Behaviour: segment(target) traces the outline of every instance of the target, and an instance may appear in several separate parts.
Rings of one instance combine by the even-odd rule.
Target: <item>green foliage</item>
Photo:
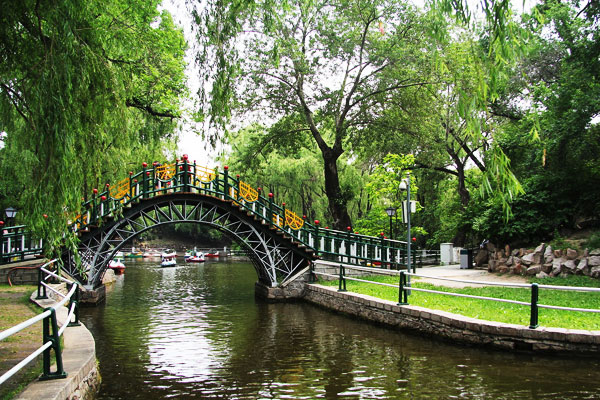
[[[589,238],[586,243],[586,248],[591,249],[600,249],[600,232],[594,232]]]
[[[186,95],[183,58],[186,45],[181,31],[175,27],[169,13],[157,11],[158,1],[138,1],[134,3],[118,0],[91,2],[76,0],[52,2],[41,7],[39,2],[29,1],[1,5],[4,11],[0,21],[0,51],[4,56],[0,72],[0,131],[7,131],[6,147],[0,152],[0,168],[4,177],[15,177],[2,183],[2,204],[20,207],[20,219],[48,240],[51,245],[59,242],[69,219],[78,212],[82,198],[90,193],[92,188],[123,178],[129,170],[143,161],[142,157],[161,158],[164,147],[173,141],[176,122],[182,111],[182,98]]]

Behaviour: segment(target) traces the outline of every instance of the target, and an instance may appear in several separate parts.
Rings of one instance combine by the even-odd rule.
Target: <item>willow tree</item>
[[[336,0],[332,1],[295,1],[283,2],[257,1],[240,8],[239,3],[214,2],[205,8],[203,37],[205,56],[213,55],[218,67],[207,72],[206,77],[212,84],[210,92],[201,93],[209,105],[208,113],[215,124],[224,124],[230,115],[235,119],[261,118],[263,122],[278,121],[277,128],[280,135],[298,135],[302,132],[309,132],[323,159],[325,192],[328,199],[330,216],[336,228],[352,225],[347,206],[349,200],[340,186],[339,159],[348,149],[348,138],[365,134],[367,126],[377,119],[389,108],[398,105],[388,101],[397,92],[407,88],[426,84],[430,62],[427,57],[427,23],[417,9],[403,2],[383,0],[355,1]],[[281,121],[290,121],[284,130]]]
[[[176,29],[169,14],[158,10],[158,1],[132,1],[118,0],[96,1],[70,0],[45,2],[27,0],[20,2],[1,1],[0,32],[0,130],[6,132],[6,147],[0,151],[3,175],[3,194],[10,194],[6,186],[21,185],[8,200],[22,208],[21,220],[51,239],[60,239],[67,221],[78,209],[84,193],[113,175],[131,168],[130,162],[137,156],[158,154],[163,141],[172,135],[182,107],[181,100],[186,93],[183,58],[186,45],[181,31]]]

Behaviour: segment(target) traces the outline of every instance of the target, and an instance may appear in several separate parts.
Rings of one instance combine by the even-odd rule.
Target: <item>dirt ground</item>
[[[17,286],[0,285],[0,331],[3,331],[29,319],[38,313],[28,300],[35,287],[27,285]],[[38,348],[42,343],[42,323],[41,321],[7,338],[0,342],[0,375],[5,373]],[[37,375],[42,371],[35,360],[0,387],[0,399],[6,398],[10,392],[30,379],[32,374]]]
[[[486,270],[472,269],[461,269],[457,266],[449,266],[445,267],[419,268],[416,273],[420,275],[424,275],[445,278],[483,282],[514,283],[522,284],[528,282],[527,278],[519,275],[515,275],[490,273]],[[420,282],[424,282],[442,286],[457,288],[489,286],[484,284],[455,282],[436,279],[428,278],[412,277]]]

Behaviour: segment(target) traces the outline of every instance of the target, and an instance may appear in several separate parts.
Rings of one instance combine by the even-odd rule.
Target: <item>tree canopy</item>
[[[60,238],[69,219],[77,212],[83,196],[116,176],[122,176],[144,157],[161,158],[165,144],[175,140],[174,130],[181,112],[186,91],[183,58],[186,44],[180,29],[176,28],[169,13],[158,9],[159,1],[130,1],[114,0],[95,2],[77,0],[45,2],[26,0],[21,2],[2,1],[0,21],[0,130],[6,132],[5,147],[0,155],[2,174],[2,203],[22,208],[23,221],[49,238]]]

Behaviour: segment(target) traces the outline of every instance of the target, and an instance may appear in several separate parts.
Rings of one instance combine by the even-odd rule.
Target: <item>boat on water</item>
[[[200,252],[196,252],[195,254],[191,256],[186,259],[186,262],[200,263],[205,262],[205,257],[204,253]]]
[[[141,258],[143,257],[143,253],[140,251],[135,249],[135,247],[131,247],[131,252],[125,254],[124,257],[127,258]]]
[[[157,259],[161,258],[161,253],[157,250],[150,249],[146,251],[142,255],[144,259]]]
[[[112,269],[116,275],[119,275],[124,273],[126,267],[125,266],[122,260],[122,256],[120,257],[117,256],[109,262],[108,268]]]
[[[161,267],[165,267],[174,266],[176,265],[176,253],[175,251],[170,249],[166,249],[161,255],[161,259],[162,259],[161,263]]]
[[[205,255],[202,251],[197,251],[195,247],[193,251],[186,251],[184,258],[186,262],[191,262],[200,263],[205,261]]]
[[[207,258],[219,258],[219,253],[215,250],[211,249],[211,250],[203,255]]]

